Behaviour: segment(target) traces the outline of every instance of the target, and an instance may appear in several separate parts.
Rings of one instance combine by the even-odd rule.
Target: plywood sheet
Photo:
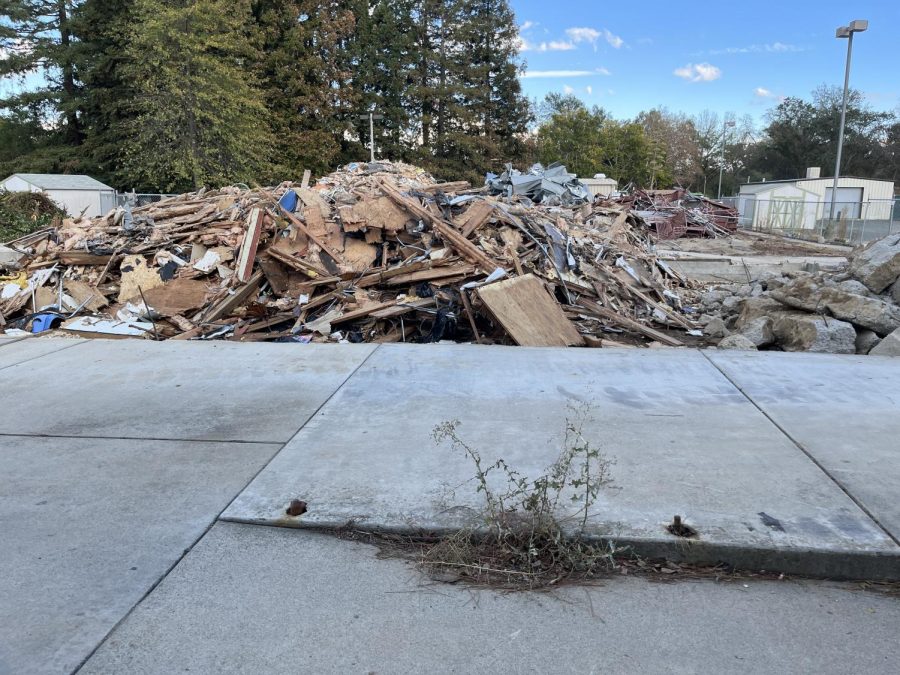
[[[566,317],[561,307],[535,276],[529,274],[487,285],[478,289],[478,295],[487,308],[517,344],[524,346],[580,346],[584,344],[583,339],[574,326]]]

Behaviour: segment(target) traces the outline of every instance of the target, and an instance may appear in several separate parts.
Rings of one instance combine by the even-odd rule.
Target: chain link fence
[[[116,206],[123,207],[127,204],[133,208],[157,202],[167,198],[177,196],[176,194],[156,193],[144,193],[128,192],[122,193],[116,192]]]
[[[900,232],[900,197],[889,200],[873,200],[862,202],[836,202],[835,207],[835,218],[831,218],[831,201],[810,201],[797,198],[778,198],[765,200],[738,196],[720,200],[737,209],[739,213],[739,227],[752,230],[811,240],[857,244]]]

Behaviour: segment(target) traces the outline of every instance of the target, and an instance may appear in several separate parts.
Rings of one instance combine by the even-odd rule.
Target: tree
[[[73,50],[73,61],[77,78],[80,83],[78,102],[84,133],[84,146],[81,153],[85,171],[106,182],[117,185],[123,177],[120,171],[120,154],[128,138],[126,132],[133,124],[138,111],[130,104],[135,92],[126,74],[129,34],[123,28],[135,22],[134,5],[130,0],[86,0],[75,9],[72,20],[72,30],[76,39]]]
[[[602,124],[600,138],[604,172],[611,177],[616,179],[621,187],[630,183],[640,187],[651,187],[652,148],[642,126],[635,122],[619,121],[608,119]]]
[[[770,113],[763,138],[756,150],[752,168],[767,179],[803,178],[807,167],[822,167],[822,176],[833,175],[843,93],[841,88],[822,86],[813,93],[811,102],[789,96]],[[873,111],[865,102],[861,93],[851,89],[848,96],[841,174],[878,178],[885,175],[884,148],[888,141],[890,125],[896,119],[889,113]]]
[[[357,115],[372,110],[383,117],[375,126],[376,151],[378,156],[394,160],[409,160],[415,143],[414,125],[416,104],[413,94],[415,63],[415,24],[413,15],[417,0],[373,0],[369,2],[363,1],[356,13],[357,25],[353,47],[355,53],[352,82],[358,96]],[[355,133],[361,144],[368,141],[369,130],[368,121],[357,117],[354,121]]]
[[[333,170],[337,164],[355,155],[358,159],[361,148],[344,137],[352,122],[352,116],[359,111],[357,93],[352,82],[352,37],[357,24],[354,12],[368,11],[364,3],[335,0],[257,0],[252,6],[260,41],[260,50],[258,54],[259,74],[270,125],[277,139],[281,178],[299,178],[305,168],[319,174]]]
[[[609,115],[601,108],[595,106],[589,110],[576,96],[551,93],[544,100],[541,106],[541,122],[537,134],[538,156],[541,162],[547,165],[557,162],[563,163],[569,171],[582,176],[592,176],[601,170],[603,159],[603,142],[601,130]]]
[[[194,189],[202,186],[254,181],[263,173],[273,154],[266,111],[252,72],[246,66],[260,59],[248,36],[249,0],[182,0],[162,3],[157,0],[136,0],[135,9],[136,22],[130,30],[125,74],[133,83],[134,95],[129,105],[129,115],[135,115],[127,125],[122,162],[122,176],[127,185],[149,191]]]
[[[41,158],[34,158],[44,165],[63,166],[75,153],[66,152],[66,146],[77,146],[83,141],[83,134],[77,108],[78,92],[73,61],[73,39],[71,21],[71,12],[77,3],[72,0],[0,0],[0,15],[4,16],[0,24],[0,79],[17,78],[24,83],[30,75],[30,85],[0,101],[0,107],[13,113],[12,117],[21,121],[27,117],[29,126],[38,123],[46,132],[33,151],[41,150]],[[29,162],[30,156],[20,158],[23,164]]]
[[[651,185],[665,187],[672,185],[690,186],[696,181],[700,171],[700,162],[697,131],[692,120],[683,114],[675,114],[662,107],[638,114],[635,121],[641,125],[651,145]]]
[[[451,77],[455,78],[458,91],[454,96],[453,119],[448,121],[443,140],[442,159],[451,166],[455,175],[467,175],[473,180],[480,180],[489,169],[506,160],[518,157],[522,151],[522,139],[531,117],[528,102],[522,94],[518,77],[521,67],[518,58],[518,31],[513,13],[506,0],[475,0],[459,4],[460,15],[449,39],[454,43],[450,59]]]

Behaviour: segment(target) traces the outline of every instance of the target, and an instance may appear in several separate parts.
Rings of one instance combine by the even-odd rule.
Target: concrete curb
[[[598,539],[603,543],[611,545],[625,555],[632,554],[645,559],[665,559],[673,562],[695,564],[724,564],[739,570],[772,572],[821,579],[846,580],[900,581],[900,548],[896,552],[797,547],[768,548],[684,538],[639,538],[601,535]],[[456,534],[458,528],[440,526],[431,528],[379,525],[353,521],[304,523],[300,519],[287,517],[277,521],[221,516],[220,521],[251,525],[287,528],[336,534],[341,531],[352,530],[374,534],[400,535],[416,539]]]

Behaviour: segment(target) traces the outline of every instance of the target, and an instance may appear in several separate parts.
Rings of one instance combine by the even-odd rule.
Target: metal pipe
[[[375,162],[374,144],[374,120],[373,111],[370,111],[369,114],[370,138],[370,162],[373,163]]]
[[[853,31],[849,31],[845,72],[842,107],[841,112],[835,169],[833,181],[832,195],[829,220],[833,222],[835,218],[836,200],[842,154],[842,148],[849,86],[849,82],[853,36]]]

